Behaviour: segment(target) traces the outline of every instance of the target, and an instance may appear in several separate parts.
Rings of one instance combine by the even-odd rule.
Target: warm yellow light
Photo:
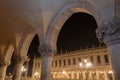
[[[79,63],[79,64],[81,68],[83,64],[81,63]]]
[[[35,76],[39,75],[39,73],[37,72],[35,72],[34,75]]]
[[[92,63],[88,63],[87,62],[86,67],[91,67],[92,65]]]
[[[24,72],[26,71],[25,67],[23,66],[22,65],[21,71]]]
[[[108,74],[112,74],[114,72],[110,70],[108,73]]]
[[[66,74],[66,71],[64,70],[63,69],[62,74]]]
[[[85,64],[87,61],[87,59],[84,59]]]

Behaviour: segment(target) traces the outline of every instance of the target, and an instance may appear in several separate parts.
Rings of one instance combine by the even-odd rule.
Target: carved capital
[[[4,61],[0,63],[0,67],[6,66],[10,65],[11,62],[9,61]]]
[[[14,54],[13,57],[14,63],[16,63],[25,62],[27,58],[28,57],[22,56],[19,54]]]
[[[5,55],[0,54],[0,67],[7,66],[10,64],[10,60],[5,61],[4,56]]]
[[[103,42],[108,45],[114,44],[120,42],[120,19],[118,18],[114,17],[109,19],[103,21],[103,22],[100,27],[99,26],[97,30],[96,31],[97,37],[101,43],[102,42]]]
[[[52,50],[50,45],[48,44],[42,44],[41,46],[40,44],[38,51],[41,55],[42,57],[46,56],[50,56],[54,55],[53,50]]]

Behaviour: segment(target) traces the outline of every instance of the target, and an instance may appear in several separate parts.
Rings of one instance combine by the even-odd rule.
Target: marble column
[[[77,75],[76,79],[78,80],[79,78],[79,72],[76,72],[76,77]]]
[[[15,54],[13,55],[14,63],[13,76],[13,80],[21,80],[21,76],[22,72],[21,70],[24,62],[26,61],[26,57],[24,56],[20,56],[19,54]]]
[[[7,62],[4,61],[0,63],[0,80],[5,80],[6,72],[6,70],[8,66],[10,63],[10,61],[5,61]]]
[[[86,80],[87,76],[86,78],[86,71],[82,71],[83,79],[84,80]]]
[[[104,74],[105,80],[109,80],[108,77],[108,72],[106,71],[104,71]]]
[[[108,19],[103,21],[102,25],[100,26],[102,27],[100,27],[96,30],[97,36],[100,41],[105,43],[107,45],[109,53],[110,53],[111,62],[113,71],[114,80],[120,80],[120,19],[115,17]]]
[[[89,74],[89,78],[88,76],[89,80],[90,80],[94,79],[92,77],[92,72],[90,70]]]
[[[41,79],[39,80],[51,80],[51,75],[52,61],[52,56],[54,55],[50,46],[51,45],[44,44],[40,46],[39,49],[40,50],[38,50],[42,57],[42,62],[41,75]]]
[[[100,75],[99,71],[96,71],[96,80],[100,80]]]

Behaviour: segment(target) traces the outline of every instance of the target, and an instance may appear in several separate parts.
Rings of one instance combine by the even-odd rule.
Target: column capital
[[[16,63],[25,62],[27,58],[26,56],[22,56],[19,54],[14,54],[13,57],[14,62]]]
[[[9,60],[6,61],[4,58],[4,55],[0,54],[0,67],[7,66],[12,62]]]
[[[98,38],[100,42],[104,42],[105,44],[109,46],[109,45],[116,44],[119,42],[120,42],[120,18],[115,17],[111,17],[113,18],[110,18],[106,20],[103,21],[101,25],[101,27],[100,25],[96,31],[97,37]]]
[[[38,51],[41,55],[42,57],[49,56],[53,56],[54,54],[54,53],[50,45],[48,44],[42,44],[41,46],[40,44]]]
[[[11,61],[5,61],[1,62],[0,60],[1,64],[0,62],[0,67],[6,66],[10,65]]]

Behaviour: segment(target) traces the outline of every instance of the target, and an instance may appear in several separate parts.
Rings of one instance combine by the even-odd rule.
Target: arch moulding
[[[50,44],[53,49],[56,49],[56,45],[58,36],[61,29],[64,23],[68,20],[71,15],[75,13],[80,12],[86,13],[92,15],[95,19],[97,23],[98,26],[100,26],[101,22],[100,14],[99,13],[95,7],[89,3],[85,1],[73,1],[71,2],[61,9],[58,13],[57,15],[56,13],[56,15],[53,19],[49,27],[48,26],[48,30],[46,34],[45,40],[47,44]]]

